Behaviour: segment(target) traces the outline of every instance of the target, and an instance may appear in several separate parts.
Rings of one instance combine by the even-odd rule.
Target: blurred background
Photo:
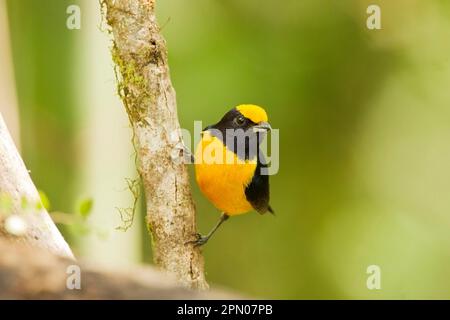
[[[273,127],[280,129],[280,171],[271,179],[272,205],[278,214],[274,216],[253,213],[230,220],[204,249],[208,281],[214,285],[223,286],[255,297],[298,299],[330,298],[450,299],[450,2],[445,0],[366,1],[362,0],[287,0],[283,1],[231,0],[157,1],[157,16],[168,45],[172,81],[177,92],[179,114],[182,127],[193,130],[193,120],[202,120],[204,124],[214,123],[230,108],[241,103],[255,103],[266,107]],[[110,267],[125,267],[138,263],[151,263],[150,240],[145,229],[143,207],[139,207],[132,228],[125,232],[115,229],[122,224],[117,208],[130,208],[133,198],[127,187],[126,178],[136,177],[130,132],[125,111],[115,92],[115,79],[109,49],[111,42],[102,25],[99,2],[90,0],[0,0],[0,109],[21,151],[35,183],[50,199],[52,211],[72,213],[80,199],[91,197],[95,203],[86,227],[59,225],[79,257]],[[199,229],[205,234],[215,222],[220,213],[201,195],[194,181],[192,185],[198,212]],[[367,30],[368,4],[378,4],[381,8],[382,30]],[[74,4],[81,8],[81,30],[70,30],[66,27],[67,7]],[[381,290],[368,290],[366,268],[377,264],[381,270]]]

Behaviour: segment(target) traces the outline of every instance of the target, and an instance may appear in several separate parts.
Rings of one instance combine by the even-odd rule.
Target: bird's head
[[[241,129],[247,132],[250,130],[256,133],[268,132],[272,128],[268,122],[268,117],[266,111],[261,107],[256,105],[250,104],[242,104],[232,109],[224,115],[222,119],[217,124],[211,127],[221,130],[232,129]]]
[[[208,132],[212,135],[219,139],[226,145],[228,149],[234,152],[239,158],[244,160],[249,159],[253,159],[257,156],[259,147],[265,135],[271,128],[269,123],[267,114],[263,108],[259,106],[250,104],[244,104],[236,107],[227,112],[217,124],[207,127],[203,130]]]

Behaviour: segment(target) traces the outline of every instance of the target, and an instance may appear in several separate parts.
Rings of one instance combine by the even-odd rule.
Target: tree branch
[[[68,267],[74,265],[74,261],[53,255],[46,251],[17,244],[12,245],[0,238],[0,295],[0,299],[146,299],[244,299],[243,295],[216,289],[208,291],[193,291],[180,286],[172,279],[151,267],[133,267],[121,270],[95,267],[81,263],[77,264],[80,268],[80,289],[68,290],[66,283],[74,284],[69,277],[73,277],[75,273],[67,273]]]
[[[127,112],[136,138],[136,146],[139,162],[138,169],[144,185],[147,208],[147,223],[153,239],[153,251],[155,263],[163,269],[175,275],[180,283],[191,288],[204,289],[208,287],[204,275],[203,259],[199,250],[186,242],[193,239],[196,232],[195,209],[191,194],[187,169],[185,165],[177,158],[183,155],[177,151],[182,142],[177,113],[175,92],[170,80],[165,41],[161,35],[154,14],[154,0],[102,0],[107,22],[113,37],[112,55],[118,71],[118,90]]]
[[[51,219],[47,211],[42,207],[40,198],[38,192],[31,179],[27,169],[16,148],[0,113],[0,193],[3,197],[3,201],[10,203],[10,208],[2,209],[9,212],[1,212],[0,219],[1,226],[0,231],[0,237],[5,237],[17,242],[26,243],[46,249],[53,253],[66,257],[73,258],[73,255],[68,245]],[[12,235],[5,230],[5,221],[9,218],[4,216],[12,214],[18,215],[25,225],[25,232],[19,236]]]

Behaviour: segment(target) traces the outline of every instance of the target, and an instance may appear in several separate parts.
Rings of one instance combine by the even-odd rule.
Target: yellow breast
[[[201,140],[197,147],[195,154],[195,161],[196,179],[199,186],[204,195],[220,210],[230,215],[235,215],[245,213],[253,209],[251,205],[246,199],[245,192],[246,186],[250,183],[256,170],[257,162],[256,158],[251,160],[240,160],[235,153],[228,150],[222,141],[206,132],[204,132]]]

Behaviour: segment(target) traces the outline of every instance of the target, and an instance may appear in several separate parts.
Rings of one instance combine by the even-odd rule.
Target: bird
[[[240,215],[255,210],[261,214],[268,212],[275,214],[269,203],[270,196],[269,187],[269,176],[263,172],[262,168],[267,168],[263,154],[260,149],[260,145],[267,132],[271,130],[266,111],[260,106],[252,104],[241,104],[231,109],[222,117],[220,121],[203,129],[200,140],[193,155],[195,167],[195,177],[200,190],[213,205],[222,212],[218,222],[206,236],[197,233],[195,241],[188,241],[196,246],[203,246],[218,229],[222,223],[232,216]]]

